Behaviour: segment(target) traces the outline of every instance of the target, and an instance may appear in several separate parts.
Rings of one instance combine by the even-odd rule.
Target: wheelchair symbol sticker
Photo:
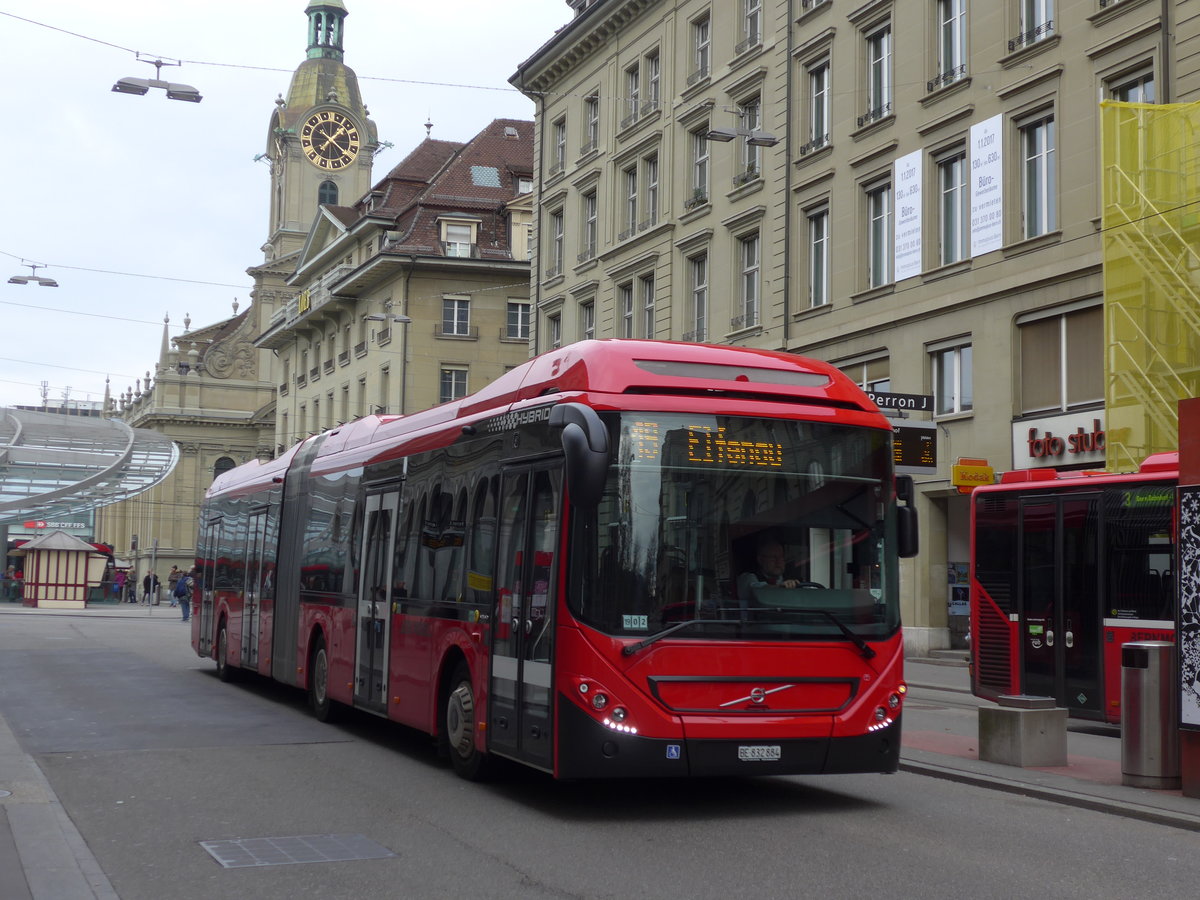
[[[672,744],[668,744],[666,747],[666,759],[681,759],[681,750],[680,745]]]

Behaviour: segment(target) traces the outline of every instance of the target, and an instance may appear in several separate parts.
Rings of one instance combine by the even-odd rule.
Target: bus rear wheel
[[[459,662],[449,683],[449,690],[446,697],[442,727],[443,736],[453,767],[458,775],[468,780],[480,780],[486,776],[489,758],[477,748],[475,740],[477,716],[476,700],[471,680],[470,670],[466,662]]]
[[[318,638],[310,654],[309,677],[309,703],[315,718],[322,722],[331,722],[335,715],[335,705],[329,696],[329,659],[323,639]]]
[[[235,676],[234,668],[228,663],[228,640],[226,624],[222,621],[218,633],[214,653],[217,669],[217,675],[220,681],[227,683],[233,681]]]

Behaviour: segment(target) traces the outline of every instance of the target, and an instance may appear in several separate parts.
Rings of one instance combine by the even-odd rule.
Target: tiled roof
[[[390,171],[354,209],[355,221],[369,214],[394,216],[394,230],[403,234],[398,241],[387,244],[386,251],[427,255],[442,255],[439,215],[465,214],[478,222],[478,258],[511,259],[504,206],[518,194],[518,176],[532,178],[534,122],[497,118],[467,143],[426,139]]]

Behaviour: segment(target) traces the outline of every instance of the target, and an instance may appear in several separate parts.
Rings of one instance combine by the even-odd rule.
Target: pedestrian
[[[182,610],[182,622],[188,622],[190,618],[191,606],[195,583],[195,568],[193,567],[179,578],[175,590],[175,597]]]
[[[176,588],[183,574],[176,565],[172,565],[168,577],[168,593],[170,597],[170,606],[175,607],[178,602],[176,592]]]
[[[144,595],[143,599],[146,604],[150,605],[157,602],[158,593],[160,586],[160,582],[155,572],[148,572],[143,579],[143,589]]]
[[[127,573],[123,570],[117,570],[113,580],[113,588],[115,597],[118,602],[122,601],[125,591],[127,577]]]

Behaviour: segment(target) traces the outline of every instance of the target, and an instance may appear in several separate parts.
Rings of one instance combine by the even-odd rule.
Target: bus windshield
[[[805,421],[730,416],[622,413],[607,422],[616,443],[604,493],[597,508],[575,510],[572,532],[572,573],[568,604],[580,621],[613,636],[672,639],[787,640],[872,640],[889,636],[900,626],[889,435],[885,430]]]

